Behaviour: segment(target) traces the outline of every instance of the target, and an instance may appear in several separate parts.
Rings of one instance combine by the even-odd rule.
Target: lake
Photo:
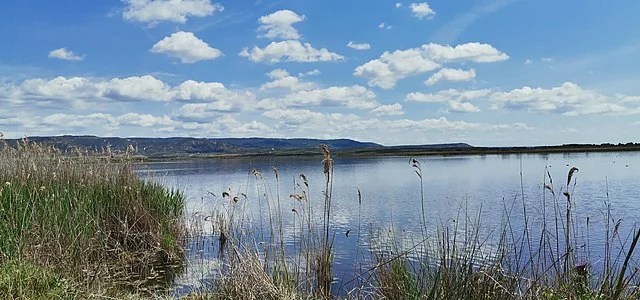
[[[543,210],[550,210],[554,202],[564,209],[566,200],[562,193],[567,191],[567,172],[574,166],[579,169],[568,186],[576,224],[586,224],[588,218],[589,230],[578,228],[578,234],[588,241],[590,251],[581,259],[588,260],[597,269],[604,242],[607,204],[610,204],[611,220],[620,221],[620,232],[617,243],[621,245],[640,218],[640,153],[626,152],[622,153],[580,153],[541,155],[537,154],[415,157],[421,162],[423,179],[426,227],[448,226],[464,218],[475,219],[480,216],[480,232],[488,236],[505,226],[505,216],[509,213],[509,224],[519,233],[524,227],[524,206],[528,215],[527,223],[533,236],[541,227]],[[296,201],[289,196],[299,191],[303,174],[308,179],[310,200],[317,212],[322,210],[325,182],[321,157],[260,157],[147,163],[139,165],[141,174],[170,187],[179,188],[186,196],[186,217],[191,228],[201,236],[189,245],[187,270],[176,279],[175,286],[179,294],[207,284],[211,278],[215,277],[221,266],[216,251],[217,237],[212,232],[211,216],[216,210],[227,209],[234,205],[240,206],[258,229],[268,225],[267,200],[274,206],[278,193],[283,216],[286,244],[295,243],[295,233],[286,228],[293,228]],[[367,249],[369,232],[392,229],[406,235],[421,236],[421,182],[410,162],[409,157],[378,157],[368,158],[334,157],[331,222],[331,227],[334,238],[334,272],[337,282],[346,282],[352,279],[357,245]],[[554,194],[545,187],[545,183],[553,188]],[[222,198],[224,192],[230,193],[231,197]],[[236,204],[229,199],[238,195]],[[359,206],[358,188],[362,194]]]

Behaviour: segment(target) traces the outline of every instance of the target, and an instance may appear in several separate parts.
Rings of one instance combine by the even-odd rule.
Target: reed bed
[[[113,294],[123,296],[122,290],[131,287],[134,293],[142,293],[149,288],[150,282],[167,280],[164,266],[178,265],[183,258],[182,243],[185,231],[182,215],[183,197],[178,191],[167,190],[160,185],[138,179],[129,160],[130,152],[117,159],[107,150],[96,154],[78,150],[72,153],[62,153],[54,148],[23,141],[11,146],[0,141],[0,299],[84,299]]]
[[[566,180],[555,184],[548,170],[541,185],[545,197],[533,207],[524,198],[524,191],[511,201],[504,201],[502,227],[488,230],[483,227],[482,207],[474,210],[461,206],[456,217],[450,222],[427,219],[425,211],[429,209],[428,191],[424,187],[423,176],[424,166],[416,159],[410,159],[408,167],[415,171],[421,194],[416,216],[420,223],[420,233],[406,233],[399,228],[372,228],[364,233],[358,220],[356,258],[353,274],[346,274],[347,278],[338,278],[333,272],[334,237],[336,233],[332,226],[332,202],[333,159],[327,146],[320,146],[323,156],[325,181],[321,199],[313,199],[306,176],[302,174],[294,180],[294,188],[289,197],[294,205],[285,207],[281,204],[278,171],[274,168],[273,182],[257,170],[252,171],[258,182],[260,199],[251,202],[243,193],[226,192],[221,199],[224,205],[213,214],[215,230],[220,242],[220,257],[224,266],[214,284],[189,296],[194,299],[550,299],[640,299],[638,268],[635,259],[640,230],[636,227],[623,229],[630,234],[624,236],[620,222],[611,217],[610,202],[603,203],[603,228],[589,228],[591,220],[581,218],[575,212],[577,204],[574,198],[578,168],[568,168]],[[589,235],[603,234],[603,257],[591,258]],[[257,204],[265,207],[258,223],[247,215],[247,206]],[[352,202],[360,211],[364,203],[359,189]],[[282,222],[283,214],[291,211],[294,224]],[[289,233],[289,246],[283,246],[284,232]],[[319,206],[312,205],[312,201],[322,201]]]

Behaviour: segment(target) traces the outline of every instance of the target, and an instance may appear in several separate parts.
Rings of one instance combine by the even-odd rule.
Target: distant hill
[[[297,138],[288,139],[274,138],[201,138],[181,137],[159,138],[130,138],[64,135],[64,136],[27,137],[27,140],[54,146],[63,151],[73,151],[77,149],[100,152],[108,148],[116,155],[124,153],[130,145],[136,150],[134,155],[159,159],[177,159],[189,157],[204,157],[226,155],[299,155],[320,154],[318,146],[326,143],[335,154],[359,156],[373,156],[396,155],[408,156],[429,155],[461,155],[486,154],[541,153],[594,152],[640,151],[640,143],[612,144],[569,144],[545,146],[493,147],[477,147],[464,143],[386,146],[369,142],[363,142],[347,139],[319,139]],[[14,145],[21,140],[15,139],[4,140],[10,145]]]
[[[318,148],[320,144],[326,144],[332,149],[337,151],[344,150],[370,150],[384,147],[375,143],[354,141],[349,139],[333,139],[327,140],[298,138],[290,139],[268,138],[200,138],[182,137],[160,138],[130,138],[63,135],[65,136],[27,137],[29,141],[51,145],[63,151],[71,151],[78,148],[93,151],[100,151],[108,147],[115,153],[125,152],[129,145],[135,147],[137,155],[153,157],[164,156],[179,156],[201,154],[256,154],[273,152],[284,153],[296,151],[308,152],[312,151],[320,153]],[[6,140],[10,144],[15,145],[19,140]]]

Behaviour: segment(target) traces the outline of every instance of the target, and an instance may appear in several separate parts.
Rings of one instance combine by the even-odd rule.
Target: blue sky
[[[0,9],[0,131],[11,138],[33,135],[88,134],[104,136],[285,137],[348,138],[391,144],[465,142],[476,145],[533,145],[574,143],[639,142],[640,105],[640,1],[549,1],[503,0],[402,2],[394,1],[234,1],[182,0],[64,1],[24,0],[2,2]]]

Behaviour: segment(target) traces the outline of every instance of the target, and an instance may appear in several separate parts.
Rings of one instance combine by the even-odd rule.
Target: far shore
[[[627,144],[605,144],[599,145],[583,144],[548,146],[512,147],[457,147],[433,149],[428,146],[393,146],[381,148],[356,149],[348,150],[340,150],[334,151],[334,156],[351,157],[385,157],[400,156],[404,157],[425,156],[457,156],[480,155],[544,154],[573,153],[616,152],[633,152],[640,151],[640,144],[629,143]],[[212,159],[247,158],[252,157],[304,157],[321,156],[322,154],[315,149],[302,149],[300,150],[249,152],[241,153],[181,153],[158,156],[135,156],[136,159],[147,161],[162,161],[185,160]]]

